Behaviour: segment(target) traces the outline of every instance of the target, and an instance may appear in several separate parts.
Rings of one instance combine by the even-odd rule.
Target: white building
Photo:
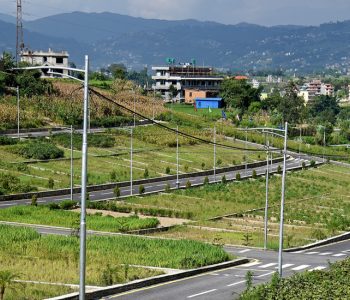
[[[200,67],[189,64],[185,64],[183,65],[174,65],[151,67],[155,74],[152,78],[156,83],[152,86],[155,91],[159,92],[165,100],[172,100],[171,89],[174,89],[176,95],[174,98],[179,101],[185,100],[185,90],[188,89],[204,90],[209,91],[219,91],[220,84],[224,78],[220,76],[215,75],[212,67]]]
[[[62,70],[53,68],[56,67],[68,67],[69,65],[68,61],[69,55],[67,51],[57,52],[52,51],[49,47],[49,51],[26,51],[22,52],[21,57],[21,62],[26,62],[32,65],[40,65],[51,66],[53,67],[51,71],[57,73],[64,74],[68,75],[68,70]],[[48,70],[44,69],[46,70],[42,70],[42,77],[54,77],[56,75],[48,74]]]

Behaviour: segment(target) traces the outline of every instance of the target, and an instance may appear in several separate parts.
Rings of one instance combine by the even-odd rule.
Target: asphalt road
[[[168,183],[172,189],[176,189],[176,180],[171,180],[169,181],[161,181],[154,183],[144,184],[145,189],[145,193],[155,193],[164,191]],[[232,180],[236,178],[236,173],[239,172],[242,178],[252,175],[253,169],[248,169],[246,170],[234,171],[218,174],[215,179],[213,175],[208,176],[210,183],[219,182],[224,174],[227,180]],[[107,190],[89,192],[90,201],[106,200],[114,198],[114,194],[112,189],[105,189]],[[38,204],[46,204],[52,202],[58,202],[70,198],[70,195],[65,195],[61,196],[57,196],[38,198]],[[205,176],[198,176],[179,180],[180,187],[184,188],[188,180],[191,182],[192,186],[203,184]],[[24,199],[22,200],[4,201],[0,202],[0,208],[4,208],[17,205],[30,204],[32,200],[28,199]],[[287,169],[289,170],[302,165],[303,159],[297,159],[291,158],[287,160]],[[131,195],[130,186],[120,188],[121,192],[121,197],[125,197]],[[257,175],[265,174],[266,166],[255,168]],[[139,185],[133,185],[132,194],[136,196],[139,192]],[[274,172],[277,172],[278,165],[281,165],[282,163],[274,164],[269,168]],[[74,194],[73,199],[80,202],[80,194]],[[308,164],[308,161],[304,161]]]
[[[230,268],[224,270],[212,272],[189,278],[132,291],[117,295],[110,296],[103,299],[112,299],[129,300],[133,299],[144,300],[177,300],[181,299],[220,300],[229,300],[236,299],[241,292],[245,290],[246,281],[245,276],[248,271],[253,272],[253,278],[254,284],[259,284],[269,281],[277,269],[278,253],[274,251],[266,251],[248,248],[230,247],[224,247],[229,252],[238,256],[244,256],[252,259],[250,263],[236,267]],[[329,262],[334,262],[345,258],[350,255],[350,241],[345,241],[334,244],[294,253],[283,253],[283,276],[287,277],[299,272],[327,269]]]

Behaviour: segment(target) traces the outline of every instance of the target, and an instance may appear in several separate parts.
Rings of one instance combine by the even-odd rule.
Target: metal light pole
[[[130,194],[132,197],[133,193],[133,128],[130,128]]]
[[[214,184],[216,181],[216,126],[214,126],[214,132],[213,136],[214,144],[214,164],[213,168],[214,180]]]
[[[71,131],[70,129],[71,136],[70,147],[71,145],[70,159],[71,157],[70,164],[71,171],[70,178],[71,195],[70,198],[72,202],[73,200],[73,174],[74,176],[73,171],[74,171],[73,168],[73,127],[71,124]]]
[[[178,129],[178,125],[177,128],[177,149],[176,153],[177,167],[177,175],[176,186],[178,190],[180,188],[179,175],[179,142]]]
[[[156,119],[155,118],[155,88],[154,88],[153,103],[153,119],[152,120]]]
[[[135,113],[136,109],[136,93],[134,90],[134,104],[133,108],[134,114],[134,129],[136,126],[136,117]]]
[[[323,150],[323,164],[325,161],[325,154],[326,140],[326,128],[324,125],[323,138],[323,147],[324,145]]]
[[[20,100],[19,87],[18,85],[16,89],[17,97],[17,136],[19,140],[20,138]]]
[[[245,155],[245,176],[247,176],[247,129],[246,127],[245,136],[245,150],[246,148]]]
[[[80,69],[68,67],[56,67],[55,65],[54,69],[73,71],[84,73],[84,88],[83,131],[82,156],[82,160],[81,193],[81,209],[80,232],[80,268],[79,299],[81,300],[85,300],[85,284],[86,262],[86,207],[87,185],[87,156],[88,152],[87,133],[88,129],[89,99],[88,91],[89,59],[87,55],[85,57],[85,69]],[[14,68],[11,70],[40,70],[45,69],[49,71],[48,73],[55,74],[59,75],[59,76],[71,78],[80,82],[82,82],[82,80],[70,75],[51,71],[54,68],[52,66],[34,66],[32,67]]]
[[[283,235],[284,215],[284,211],[285,193],[285,189],[286,169],[286,165],[287,149],[288,129],[288,124],[286,121],[285,126],[285,134],[284,145],[283,158],[284,156],[283,165],[282,185],[281,196],[281,203],[280,220],[279,241],[278,263],[278,271],[281,278],[282,276],[282,261],[283,241]]]
[[[268,205],[269,187],[269,146],[269,142],[267,139],[267,150],[266,155],[267,153],[266,159],[267,163],[266,168],[266,200],[265,204],[264,229],[264,250],[268,249],[267,248],[268,222]]]

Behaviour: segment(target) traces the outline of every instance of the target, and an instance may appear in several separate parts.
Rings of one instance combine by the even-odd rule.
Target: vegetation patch
[[[88,143],[89,147],[106,148],[110,148],[114,146],[115,142],[115,140],[113,136],[101,134],[88,134]],[[71,144],[71,137],[70,133],[64,133],[60,134],[57,134],[53,135],[52,140],[56,143],[66,148],[70,148]],[[74,149],[79,149],[79,151],[82,147],[82,135],[80,134],[74,133],[73,136],[73,145]]]
[[[251,287],[240,296],[240,300],[263,299],[288,299],[292,300],[303,299],[315,300],[324,299],[350,299],[350,293],[349,287],[350,283],[350,259],[346,259],[346,260],[332,264],[328,270],[317,271],[300,273],[296,274],[291,277],[279,279],[277,274],[275,274],[271,282],[267,284]]]
[[[13,193],[25,193],[37,190],[36,188],[29,185],[30,184],[21,183],[20,179],[10,174],[4,173],[0,173],[0,195],[8,194]]]
[[[28,159],[38,159],[40,160],[55,159],[64,157],[64,152],[52,143],[47,142],[39,140],[34,141],[26,142],[11,146],[10,146],[9,150],[14,153],[18,154]]]

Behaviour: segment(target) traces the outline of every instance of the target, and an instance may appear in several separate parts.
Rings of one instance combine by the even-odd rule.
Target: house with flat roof
[[[51,71],[57,73],[68,75],[68,70],[55,69],[55,67],[68,67],[69,65],[68,59],[69,55],[67,51],[55,52],[50,49],[47,51],[32,51],[28,50],[21,53],[21,61],[29,63],[31,65],[40,65],[51,66],[53,67]],[[48,74],[49,70],[43,69],[42,72],[42,77],[55,77],[58,75]]]
[[[180,65],[156,66],[151,69],[156,73],[151,77],[155,82],[152,88],[157,92],[161,94],[164,100],[170,100],[174,99],[177,101],[183,101],[185,98],[185,89],[194,90],[202,90],[219,91],[220,85],[224,77],[214,74],[214,69],[211,67],[201,67],[188,63]]]

